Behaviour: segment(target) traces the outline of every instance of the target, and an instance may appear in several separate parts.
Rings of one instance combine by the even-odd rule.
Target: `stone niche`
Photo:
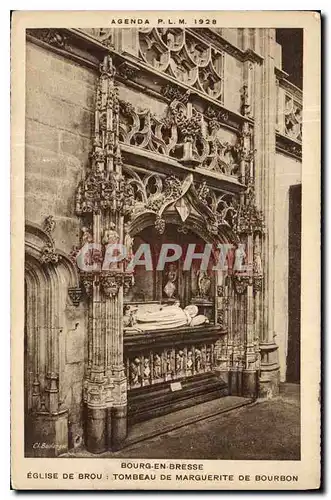
[[[198,305],[200,313],[206,315],[212,324],[214,320],[214,290],[215,286],[214,279],[214,273],[208,268],[207,272],[209,281],[207,295],[203,298],[199,290],[198,281],[199,271],[201,260],[194,260],[189,270],[183,269],[188,244],[195,244],[195,252],[204,252],[205,242],[197,235],[187,228],[174,224],[167,224],[163,235],[158,234],[153,226],[147,227],[135,236],[133,252],[143,243],[149,243],[151,250],[153,270],[147,270],[142,266],[137,266],[135,270],[135,282],[125,299],[125,303],[142,303],[146,302],[171,303],[179,300],[181,307],[185,307],[193,302]],[[183,252],[181,258],[173,263],[166,264],[164,270],[157,270],[157,266],[162,243],[175,244],[180,246]],[[172,283],[173,293],[169,289],[169,278]],[[214,264],[211,257],[209,265],[211,269]]]

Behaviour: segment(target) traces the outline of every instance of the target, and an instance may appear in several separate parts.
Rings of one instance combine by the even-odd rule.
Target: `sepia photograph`
[[[207,12],[175,13],[154,12],[153,22],[143,13],[108,13],[103,27],[91,27],[48,27],[26,27],[24,35],[24,251],[24,290],[21,294],[22,335],[24,438],[24,458],[32,458],[54,459],[79,466],[89,459],[106,464],[108,458],[121,461],[111,480],[127,488],[132,479],[144,484],[171,473],[172,479],[184,485],[204,482],[220,489],[225,481],[233,481],[220,461],[212,474],[203,468],[203,460],[300,462],[302,455],[302,171],[305,125],[304,49],[307,32],[300,24],[274,28],[255,23],[257,27],[222,27],[222,18]],[[299,473],[267,472],[260,468],[254,477],[260,487],[295,488],[300,481]],[[29,468],[32,479],[52,479],[37,469]],[[78,479],[100,479],[93,469]],[[318,406],[316,393],[311,400]]]

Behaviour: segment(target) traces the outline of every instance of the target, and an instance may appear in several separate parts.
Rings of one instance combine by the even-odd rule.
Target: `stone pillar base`
[[[274,369],[270,370],[270,368],[267,370],[261,370],[259,381],[259,387],[258,398],[267,398],[269,399],[279,395],[279,391],[280,377],[279,366]]]
[[[243,374],[242,370],[230,370],[229,373],[229,394],[233,396],[241,396],[242,394],[242,378]]]
[[[25,438],[26,450],[26,456],[33,457],[56,457],[68,451],[68,410],[64,410],[56,413],[40,412],[29,415],[26,422],[25,429],[26,434]]]
[[[251,398],[256,399],[258,394],[258,378],[257,371],[253,370],[243,370],[242,379],[242,396]]]
[[[105,408],[100,409],[94,408],[87,408],[86,444],[87,450],[93,453],[98,454],[107,451],[107,434],[106,430],[107,422],[107,409]]]
[[[127,436],[127,406],[120,406],[118,407],[112,407],[112,421],[111,444],[111,449],[115,451],[121,448]]]
[[[121,448],[127,436],[127,406],[121,407],[114,407],[99,409],[91,408],[87,408],[86,442],[86,446],[88,451],[95,454],[99,454],[108,450],[112,452]]]
[[[278,346],[274,343],[260,343],[261,359],[260,373],[259,382],[259,390],[258,394],[259,398],[271,398],[276,396],[279,394],[280,374],[278,358]]]

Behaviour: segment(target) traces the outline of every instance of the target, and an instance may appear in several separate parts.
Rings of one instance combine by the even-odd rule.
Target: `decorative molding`
[[[259,292],[261,292],[263,289],[263,276],[253,276],[253,287],[254,293]]]
[[[139,72],[138,68],[132,64],[131,64],[126,61],[125,61],[118,65],[116,73],[116,76],[121,78],[125,80],[125,82],[131,80],[135,78]]]
[[[64,49],[68,48],[68,36],[62,30],[54,29],[35,29],[33,30],[27,30],[27,34],[33,33],[34,36],[45,43],[53,46],[59,48]]]
[[[283,89],[290,94],[297,99],[302,106],[303,97],[303,92],[300,88],[293,84],[286,78],[279,78],[279,87]],[[288,76],[286,73],[285,74]]]
[[[51,28],[47,29],[33,28],[25,30],[27,39],[31,42],[39,45],[78,63],[92,68],[98,70],[100,62],[107,53],[109,53],[109,49],[96,39],[77,29],[61,28]]]
[[[276,151],[280,152],[284,154],[292,157],[300,161],[302,161],[302,144],[299,143],[290,139],[290,138],[284,136],[284,135],[276,133]]]
[[[57,264],[61,259],[61,257],[56,250],[54,240],[52,234],[56,226],[56,222],[51,214],[44,219],[43,225],[43,229],[49,239],[43,247],[42,247],[39,259],[41,263],[45,265],[50,264]]]

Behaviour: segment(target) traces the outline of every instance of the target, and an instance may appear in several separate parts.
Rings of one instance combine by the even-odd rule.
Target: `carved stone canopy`
[[[220,231],[226,230],[231,233],[232,225],[237,208],[236,197],[223,192],[216,192],[205,184],[195,185],[193,181],[193,174],[189,174],[183,179],[173,176],[166,177],[158,174],[141,174],[130,168],[125,167],[124,173],[130,198],[126,199],[128,208],[127,215],[132,226],[137,219],[154,219],[154,224],[157,231],[161,234],[165,231],[165,216],[171,212],[177,214],[181,224],[186,223],[188,219],[197,221],[198,225],[203,226],[205,232],[217,237]],[[234,233],[231,240],[236,241]]]

